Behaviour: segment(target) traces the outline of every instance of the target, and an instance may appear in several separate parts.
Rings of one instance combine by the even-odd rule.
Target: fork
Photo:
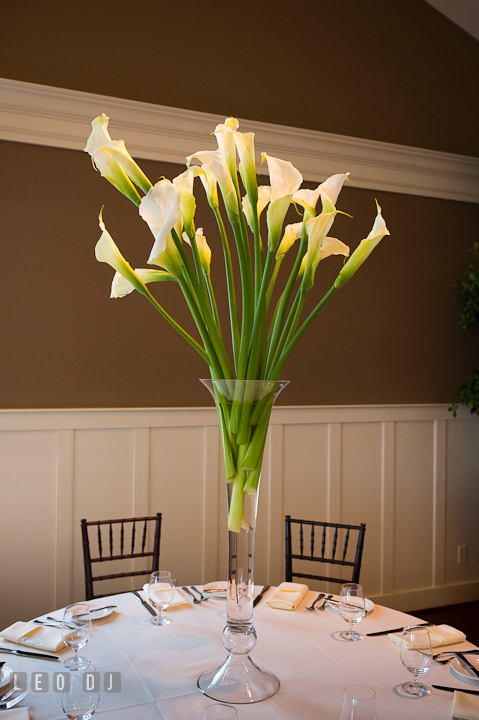
[[[319,608],[316,609],[319,611],[324,611],[329,602],[329,601],[333,596],[334,595],[330,594],[324,600],[322,604]]]
[[[28,695],[28,691],[26,691],[6,702],[0,702],[0,708],[5,709],[9,709],[13,707],[26,697]]]
[[[20,689],[20,685],[15,685],[15,686],[0,697],[0,704],[7,700],[10,697],[17,691]]]
[[[197,593],[201,597],[201,601],[206,601],[210,599],[206,596],[194,586],[190,586],[193,591]]]
[[[198,599],[188,588],[183,586],[182,589],[184,591],[192,598],[194,603],[197,604],[201,604],[202,600]]]
[[[317,597],[314,601],[311,606],[306,607],[305,610],[310,611],[314,611],[316,603],[320,600],[325,596],[325,593],[319,593]]]

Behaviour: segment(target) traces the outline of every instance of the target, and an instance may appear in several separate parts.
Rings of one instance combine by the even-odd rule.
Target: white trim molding
[[[360,581],[373,601],[407,611],[479,599],[479,558],[477,534],[479,418],[461,407],[455,419],[445,405],[405,405],[397,406],[274,407],[262,471],[255,567],[258,583],[276,585],[284,578],[284,515],[336,522],[368,524]],[[5,561],[2,578],[5,590],[0,596],[0,621],[5,627],[19,617],[26,619],[83,598],[84,587],[79,519],[127,517],[163,512],[161,562],[175,569],[177,584],[202,583],[226,576],[226,498],[222,454],[216,409],[210,408],[144,408],[45,410],[0,410],[0,477],[3,482],[0,546],[15,545],[15,555]],[[458,564],[457,546],[468,546],[467,562]],[[19,576],[18,567],[29,567],[31,574]],[[33,577],[35,593],[30,592]]]
[[[215,149],[216,143],[210,132],[225,118],[212,114],[0,78],[0,139],[82,151],[90,131],[91,120],[103,111],[110,116],[113,138],[125,140],[131,154],[137,158],[184,164],[186,156],[201,149]],[[257,149],[291,161],[307,181],[318,182],[335,173],[349,171],[356,187],[475,203],[479,203],[479,158],[383,142],[255,121],[241,120],[241,129],[255,132]]]

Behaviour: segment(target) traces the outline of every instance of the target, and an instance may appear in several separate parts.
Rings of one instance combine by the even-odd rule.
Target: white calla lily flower
[[[200,151],[191,155],[186,158],[188,169],[193,159],[197,159],[202,163],[201,170],[214,176],[220,188],[228,211],[238,214],[238,208],[236,194],[226,160],[220,151]]]
[[[203,228],[198,228],[195,233],[195,239],[201,264],[205,274],[209,275],[210,273],[211,259],[212,255],[211,250],[206,240],[204,233]],[[184,240],[191,244],[189,240],[186,236],[186,234],[183,235]]]
[[[135,268],[134,272],[145,284],[152,282],[174,281],[177,279],[168,272],[159,270],[139,268]],[[117,271],[114,276],[112,283],[110,298],[120,298],[134,291],[135,287],[122,275]]]
[[[133,184],[134,183],[146,193],[151,187],[151,183],[141,169],[133,159],[126,149],[124,141],[112,141],[108,131],[108,116],[103,114],[92,121],[92,132],[83,151],[89,153],[95,166],[99,172],[124,194],[138,205],[140,201],[140,197]]]
[[[312,272],[312,280],[314,284],[314,277],[317,266],[320,261],[332,255],[339,255],[348,256],[350,251],[349,247],[337,239],[330,237],[325,237],[318,251],[311,264]],[[298,274],[298,277],[302,276],[306,265],[307,255],[304,255]]]
[[[200,167],[194,166],[188,169],[173,179],[173,185],[180,191],[180,212],[184,227],[189,236],[193,236],[194,228],[193,222],[196,209],[196,203],[193,191],[194,178],[201,172]],[[182,226],[177,233],[180,237],[182,233]]]
[[[296,240],[300,238],[302,231],[303,222],[299,222],[297,223],[286,225],[283,237],[277,251],[276,255],[276,259],[282,258],[289,250],[294,244]]]
[[[124,258],[107,230],[103,221],[101,212],[99,218],[99,225],[102,231],[102,234],[95,247],[95,256],[98,261],[107,263],[121,275],[133,288],[138,290],[142,294],[148,294],[148,291],[144,283]]]
[[[272,191],[270,204],[267,213],[267,219],[269,235],[268,241],[270,251],[274,251],[278,245],[283,223],[294,193],[299,189],[303,178],[301,174],[290,162],[275,158],[263,152],[262,157],[267,161]]]
[[[376,200],[377,208],[377,215],[372,229],[367,238],[363,239],[341,270],[335,283],[336,288],[340,287],[346,283],[354,274],[368,257],[384,236],[390,234],[386,226],[386,224],[381,214],[381,209]]]
[[[258,190],[256,174],[255,152],[254,143],[255,134],[251,132],[246,133],[234,132],[234,139],[240,162],[240,172],[243,183],[249,197],[252,202],[257,201],[258,195]]]
[[[258,196],[257,207],[258,221],[261,215],[261,214],[270,201],[272,191],[270,186],[266,185],[258,186]],[[243,197],[242,202],[243,211],[250,229],[254,232],[253,216],[251,203],[248,195]]]
[[[350,173],[349,172],[342,174],[336,174],[331,176],[325,181],[319,185],[317,189],[321,195],[323,206],[323,211],[330,212],[332,208],[336,206],[337,200],[344,183],[348,177]]]
[[[224,123],[216,126],[214,133],[216,137],[218,145],[218,149],[225,159],[227,165],[231,175],[234,176],[236,173],[236,148],[233,134],[239,126],[239,121],[235,118],[231,117],[225,119]]]
[[[178,219],[180,211],[180,191],[175,187],[171,181],[164,179],[154,185],[142,200],[139,209],[139,214],[147,223],[156,239],[147,262],[163,266],[158,258],[167,250],[167,240]]]
[[[293,202],[299,204],[312,215],[314,215],[317,202],[319,198],[320,194],[319,186],[315,190],[305,189],[301,189],[294,193],[292,198]]]

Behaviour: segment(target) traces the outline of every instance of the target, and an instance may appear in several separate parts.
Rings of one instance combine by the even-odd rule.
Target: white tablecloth
[[[281,682],[280,690],[274,697],[258,704],[237,706],[239,719],[337,720],[340,716],[344,687],[353,684],[363,684],[373,687],[377,696],[378,720],[443,720],[451,718],[453,694],[435,690],[425,698],[405,698],[397,695],[397,687],[413,677],[401,664],[399,650],[386,636],[370,638],[354,643],[342,641],[337,635],[347,627],[335,609],[328,609],[320,613],[305,612],[303,608],[317,596],[311,591],[295,613],[266,607],[264,600],[254,609],[254,623],[259,640],[251,656],[257,665],[276,674]],[[89,658],[103,677],[104,672],[121,672],[122,688],[119,694],[102,692],[97,716],[106,720],[202,720],[205,707],[214,702],[197,691],[196,680],[203,671],[221,664],[226,656],[221,640],[225,619],[226,602],[218,597],[186,610],[166,613],[173,621],[169,626],[153,626],[148,622],[150,615],[132,594],[123,594],[89,603],[90,605],[117,604],[117,611],[109,619],[95,622],[92,638],[81,653]],[[362,634],[418,622],[417,618],[379,605],[356,627]],[[64,718],[61,708],[61,695],[51,691],[42,694],[30,692],[27,700],[33,720],[55,720]],[[42,670],[51,673],[63,670],[62,664],[1,654],[2,658],[16,671]],[[449,666],[434,663],[422,680],[428,684],[432,683],[467,688],[472,687],[453,676]],[[464,643],[454,649],[468,649],[474,646]],[[72,653],[66,649],[59,653],[62,659]],[[60,618],[63,612],[50,613]]]

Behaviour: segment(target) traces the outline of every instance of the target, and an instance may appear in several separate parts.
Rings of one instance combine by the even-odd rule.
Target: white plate
[[[374,608],[374,602],[365,597],[365,610],[366,614],[372,612]],[[336,605],[332,605],[328,603],[327,609],[334,613],[339,615],[339,607]],[[341,596],[333,595],[331,599],[339,602]]]
[[[108,617],[114,612],[114,608],[108,608],[95,610],[94,608],[91,608],[90,615],[90,617],[92,621],[97,620],[104,619]]]
[[[479,678],[456,657],[453,658],[451,665],[451,671],[453,675],[467,683],[477,686],[479,686]],[[468,660],[479,670],[479,656],[475,655],[467,655]]]
[[[13,687],[14,679],[14,672],[8,665],[4,664],[0,670],[0,695],[2,695],[6,692]]]
[[[203,586],[203,590],[208,596],[214,597],[227,598],[227,581],[217,581],[209,583]]]

